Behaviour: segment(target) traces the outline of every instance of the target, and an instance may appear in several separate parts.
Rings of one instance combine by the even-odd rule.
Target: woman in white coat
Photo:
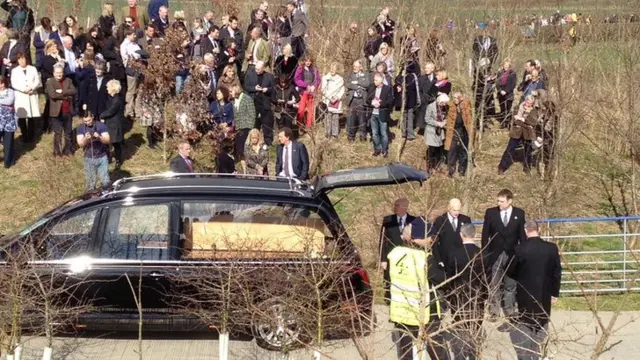
[[[338,68],[339,64],[334,62],[330,66],[330,71],[322,78],[321,87],[321,91],[324,104],[328,107],[324,119],[326,135],[328,137],[332,136],[337,138],[339,134],[339,118],[342,111],[342,99],[345,92],[344,79],[338,73]]]
[[[15,92],[15,109],[18,119],[18,123],[22,136],[22,142],[29,143],[34,140],[35,130],[34,118],[40,117],[38,90],[41,86],[40,76],[35,67],[28,64],[27,56],[23,53],[17,55],[18,61],[18,66],[11,71],[11,85]]]

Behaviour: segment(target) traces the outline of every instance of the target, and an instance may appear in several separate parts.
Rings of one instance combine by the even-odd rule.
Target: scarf
[[[508,77],[511,71],[509,70],[502,72],[500,80],[501,86],[506,86]]]

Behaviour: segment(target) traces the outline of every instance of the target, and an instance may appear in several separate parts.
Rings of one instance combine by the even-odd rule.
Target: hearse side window
[[[313,209],[302,206],[278,203],[239,203],[219,201],[213,202],[195,201],[183,203],[181,219],[183,223],[181,236],[182,240],[183,258],[258,257],[272,256],[277,257],[319,257],[328,256],[334,252],[334,242],[330,232],[322,219]]]
[[[102,258],[135,260],[167,260],[169,253],[169,220],[170,208],[168,204],[152,204],[110,208],[107,220],[107,225],[103,237],[100,253]]]
[[[32,239],[38,250],[38,255],[45,259],[52,260],[59,260],[74,257],[80,255],[87,250],[88,245],[90,241],[92,228],[97,214],[97,210],[92,210],[82,213],[73,215],[67,218],[48,225],[45,231],[47,235],[41,238]],[[39,239],[43,241],[38,244]]]

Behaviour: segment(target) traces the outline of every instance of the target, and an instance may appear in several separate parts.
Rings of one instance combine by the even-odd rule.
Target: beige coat
[[[27,94],[28,89],[37,89],[41,87],[40,76],[34,66],[28,65],[26,68],[26,75],[24,69],[18,66],[13,69],[11,73],[11,85],[15,92],[15,108],[18,118],[29,118],[40,117],[39,100],[37,91],[34,91],[32,95]]]
[[[345,91],[344,82],[343,78],[339,75],[331,76],[330,74],[326,74],[322,79],[321,86],[322,101],[327,105],[329,113],[342,113],[342,99],[344,95]],[[330,106],[330,100],[333,96],[339,99],[338,103],[337,108]]]

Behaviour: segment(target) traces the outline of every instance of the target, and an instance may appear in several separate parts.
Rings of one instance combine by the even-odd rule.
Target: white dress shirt
[[[123,61],[124,66],[126,67],[130,58],[136,59],[140,59],[141,55],[137,52],[141,50],[140,46],[135,42],[131,42],[127,37],[122,43],[120,47],[120,54]]]
[[[293,169],[292,148],[292,142],[289,142],[289,144],[283,146],[282,161],[283,166],[283,170],[277,175],[282,176],[286,176],[285,172],[284,167],[287,163],[285,160],[285,156],[289,157],[288,158],[288,167],[289,173],[291,178],[296,178],[300,175],[294,173]]]
[[[65,60],[68,65],[71,72],[75,72],[76,66],[76,57],[73,51],[66,48],[64,48],[64,52]]]
[[[9,57],[13,48],[14,48],[17,43],[17,40],[9,40],[9,46],[7,54],[8,58]]]

